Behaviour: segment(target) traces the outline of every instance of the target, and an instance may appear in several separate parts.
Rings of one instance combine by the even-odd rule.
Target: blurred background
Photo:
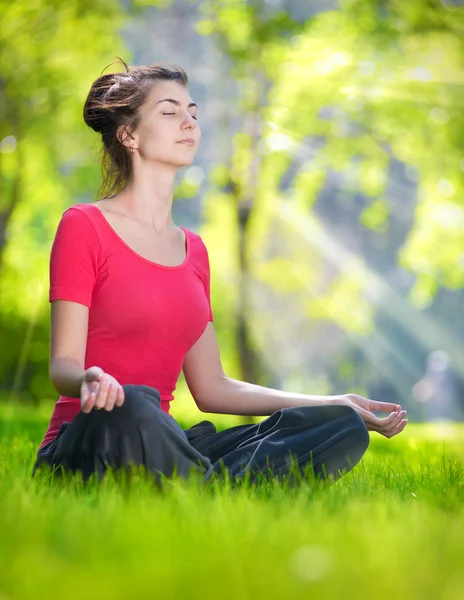
[[[316,394],[358,393],[378,400],[399,402],[408,409],[410,421],[464,420],[464,2],[456,0],[221,0],[0,0],[0,402],[50,409],[58,397],[48,378],[49,329],[48,264],[51,244],[62,212],[72,204],[94,201],[100,184],[99,137],[84,125],[81,109],[91,84],[118,55],[131,65],[164,61],[181,65],[189,75],[191,96],[198,104],[203,140],[194,165],[179,172],[174,209],[175,222],[200,233],[208,246],[212,273],[212,303],[224,367],[229,376],[289,391]],[[202,419],[181,377],[171,413],[177,417]]]

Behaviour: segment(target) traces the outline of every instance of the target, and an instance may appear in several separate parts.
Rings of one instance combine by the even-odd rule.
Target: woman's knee
[[[160,410],[160,395],[157,389],[147,386],[130,384],[122,386],[124,390],[124,403],[120,406],[115,406],[109,411],[104,409],[98,410],[94,408],[91,412],[85,415],[87,420],[98,421],[106,421],[116,423],[121,423],[127,425],[149,419],[155,419]]]
[[[124,392],[124,401],[122,405],[113,407],[113,411],[128,419],[143,420],[151,418],[155,418],[157,414],[161,411],[160,402],[160,394],[157,389],[143,385],[128,384],[123,386]]]
[[[160,409],[160,403],[161,399],[159,391],[155,388],[144,385],[127,384],[122,386],[124,391],[125,400],[122,406],[126,406],[129,409],[140,406],[156,407]]]

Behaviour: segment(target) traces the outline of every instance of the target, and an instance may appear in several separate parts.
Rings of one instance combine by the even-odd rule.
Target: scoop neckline
[[[191,244],[187,229],[182,226],[177,226],[183,231],[185,235],[186,255],[184,260],[181,264],[172,266],[160,264],[150,260],[137,253],[136,251],[125,242],[115,230],[106,218],[102,211],[94,202],[89,205],[93,206],[115,238],[132,254],[139,259],[153,266],[168,270],[178,270],[183,268],[188,262],[190,258],[190,248]]]

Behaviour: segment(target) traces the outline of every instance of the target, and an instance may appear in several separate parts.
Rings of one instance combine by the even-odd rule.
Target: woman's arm
[[[201,337],[188,353],[184,362],[184,372],[188,386],[200,410],[206,412],[236,415],[267,416],[285,407],[326,405],[341,405],[351,408],[359,414],[369,430],[378,432],[388,438],[395,436],[402,431],[407,424],[406,413],[398,404],[374,401],[354,394],[346,394],[338,396],[319,396],[289,393],[235,380],[227,377],[223,371],[213,324],[210,321]],[[387,417],[379,418],[373,411],[390,413]]]
[[[342,404],[346,402],[343,396],[321,396],[290,393],[232,379],[226,376],[223,369],[213,324],[209,322],[203,334],[186,356],[183,368],[185,377],[189,388],[199,408],[203,412],[237,415],[266,416],[284,407],[303,406],[312,406],[324,404]]]
[[[218,395],[211,399],[206,412],[236,415],[267,416],[278,410],[286,407],[305,406],[315,406],[325,404],[341,405],[345,403],[343,396],[324,396],[290,393],[245,382],[225,377],[221,385],[215,389]]]
[[[51,303],[50,339],[50,356],[49,371],[50,379],[58,394],[79,399],[81,387],[85,372],[84,366],[87,336],[89,310],[87,306],[74,302],[63,300],[56,300]]]

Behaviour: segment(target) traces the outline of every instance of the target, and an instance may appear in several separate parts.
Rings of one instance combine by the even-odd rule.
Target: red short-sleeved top
[[[154,387],[160,392],[162,409],[169,414],[169,407],[186,354],[204,332],[208,321],[213,321],[210,299],[210,270],[207,250],[200,236],[182,227],[186,237],[186,257],[182,265],[170,267],[157,264],[139,255],[122,240],[95,204],[77,204],[67,209],[61,217],[51,250],[49,300],[70,300],[89,307],[89,319],[85,360],[85,369],[96,365],[113,376],[122,384],[142,384]],[[80,411],[80,398],[60,397],[55,405],[50,423],[41,447],[55,438],[63,421],[71,421]]]

